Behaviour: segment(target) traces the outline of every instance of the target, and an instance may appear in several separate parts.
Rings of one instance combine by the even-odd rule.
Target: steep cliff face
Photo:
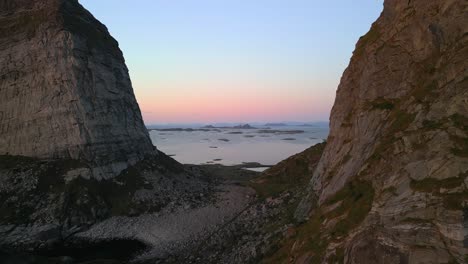
[[[110,35],[105,26],[98,21],[75,0],[47,0],[43,1],[23,0],[1,0],[0,8],[0,155],[17,155],[47,159],[72,159],[84,161],[93,169],[92,175],[98,178],[112,177],[127,167],[143,159],[145,155],[154,153],[154,149],[144,124],[133,91],[127,68],[117,42]]]
[[[211,186],[207,179],[203,179],[200,172],[188,169],[153,147],[136,101],[122,53],[104,25],[99,22],[75,0],[0,0],[0,250],[11,248],[15,250],[46,248],[70,239],[73,234],[101,220],[114,216],[134,216],[139,214],[173,210],[177,206],[196,206],[209,199],[210,195],[203,195]]]
[[[341,80],[331,116],[331,130],[323,156],[311,179],[309,193],[296,211],[296,218],[305,222],[297,237],[285,244],[284,249],[298,263],[340,261],[352,263],[441,263],[466,261],[467,228],[466,224],[468,195],[468,23],[466,0],[435,1],[421,0],[402,1],[385,0],[383,12],[367,34],[359,40],[350,63]]]

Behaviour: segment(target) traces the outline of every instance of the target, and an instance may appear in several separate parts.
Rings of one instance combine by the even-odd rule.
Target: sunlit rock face
[[[301,222],[313,217],[320,209],[325,216],[322,229],[332,232],[340,218],[328,219],[323,212],[337,207],[343,188],[353,191],[363,182],[371,184],[373,195],[369,212],[362,222],[347,226],[346,235],[337,237],[323,253],[323,262],[334,256],[345,257],[345,263],[445,263],[452,261],[463,262],[468,260],[462,241],[468,242],[463,211],[467,208],[468,192],[468,21],[466,0],[413,0],[409,1],[385,0],[384,10],[369,32],[359,40],[350,63],[341,80],[331,116],[330,133],[325,151],[311,180],[309,195],[300,205],[295,215]],[[296,254],[306,259],[314,254],[302,252],[296,248]],[[341,208],[344,213],[351,211]]]
[[[108,178],[140,160],[146,155],[155,153],[135,98],[125,61],[116,40],[111,37],[106,27],[98,21],[75,0],[0,0],[0,155],[17,155],[48,159],[74,159],[84,161],[92,168],[91,175],[98,178]]]

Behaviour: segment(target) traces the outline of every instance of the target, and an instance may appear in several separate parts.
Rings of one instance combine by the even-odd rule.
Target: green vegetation
[[[352,157],[350,154],[346,154],[343,158],[342,163],[343,164],[347,163]]]
[[[351,127],[352,118],[353,114],[354,113],[350,111],[345,117],[341,125],[343,127]]]
[[[445,194],[443,196],[444,200],[443,201],[444,207],[449,210],[463,210],[465,207],[463,203],[468,200],[468,191],[465,190],[465,191],[461,193]]]
[[[420,224],[432,224],[432,221],[428,219],[415,218],[409,217],[404,219],[401,221],[405,223]]]
[[[331,256],[328,260],[328,263],[339,264],[343,264],[344,262],[344,253],[345,253],[343,248],[341,247],[340,247],[335,250],[335,254]]]
[[[0,29],[0,38],[9,37],[13,32],[16,34],[24,32],[28,38],[32,38],[37,30],[44,22],[47,18],[47,13],[43,10],[36,11],[28,11],[18,12],[13,15],[2,18]]]
[[[358,42],[356,48],[354,52],[354,57],[359,57],[363,55],[365,50],[367,46],[371,44],[377,40],[381,37],[381,33],[379,27],[377,23],[373,23],[371,28],[368,33],[361,37]]]
[[[75,160],[45,161],[27,157],[17,156],[6,156],[0,156],[0,170],[7,170],[9,173],[4,174],[4,177],[11,177],[15,180],[10,184],[23,184],[23,181],[27,181],[26,188],[20,192],[10,193],[6,191],[0,193],[0,222],[10,223],[11,222],[20,223],[27,222],[29,216],[36,211],[35,207],[48,199],[55,194],[60,193],[64,188],[65,184],[63,175],[70,170],[76,168],[86,166],[82,163]],[[18,201],[24,201],[19,208]],[[31,201],[31,197],[38,199],[34,202]],[[15,200],[10,198],[15,196]]]
[[[394,109],[389,116],[389,120],[391,120],[391,123],[388,129],[382,137],[380,141],[376,147],[373,153],[368,160],[368,162],[374,162],[380,160],[398,139],[394,134],[405,131],[411,124],[417,115],[413,114],[407,113],[399,109]]]
[[[465,176],[461,175],[458,177],[454,177],[441,180],[431,178],[427,178],[423,180],[417,181],[413,180],[409,183],[412,190],[420,192],[431,193],[432,195],[441,197],[443,200],[444,207],[450,210],[463,210],[463,201],[468,199],[468,192],[463,184],[464,182]],[[463,191],[456,193],[441,193],[442,189],[452,189],[463,186]]]
[[[429,120],[424,120],[423,123],[423,128],[429,130],[434,130],[443,128],[443,123],[437,121]]]
[[[397,190],[395,186],[390,186],[390,187],[383,189],[382,193],[390,193],[395,196],[397,195]]]
[[[436,81],[432,81],[428,83],[423,83],[417,84],[417,87],[412,91],[411,95],[415,98],[417,102],[422,103],[423,103],[426,98],[435,96],[436,94],[437,88],[438,86]]]
[[[90,200],[85,200],[82,204],[78,203],[71,204],[70,210],[77,210],[81,212],[87,212],[91,213],[92,204],[95,203],[105,205],[104,207],[109,209],[110,215],[127,215],[132,208],[145,210],[139,205],[132,202],[132,199],[135,192],[140,189],[151,189],[154,187],[147,183],[141,175],[141,171],[137,167],[133,166],[125,170],[118,176],[111,180],[103,180],[99,181],[95,179],[85,179],[80,177],[75,179],[68,184],[64,186],[64,190],[67,195],[67,198],[71,201],[75,201],[84,200],[80,197],[90,197]],[[136,166],[145,165],[141,163]],[[153,208],[149,211],[152,211],[156,208]]]
[[[464,137],[456,135],[451,135],[450,138],[453,142],[455,146],[451,150],[452,154],[462,157],[468,157],[468,137]],[[468,131],[468,118],[462,115],[457,113],[450,116],[449,120],[450,119],[455,127],[463,131]]]
[[[0,156],[0,169],[9,169],[18,168],[18,169],[24,166],[32,163],[38,160],[28,157],[21,156],[1,155]]]
[[[317,164],[325,147],[325,143],[321,143],[311,147],[303,152],[295,155],[281,162],[277,165],[267,170],[258,178],[248,183],[250,187],[254,188],[259,196],[264,199],[270,197],[277,196],[283,192],[294,188],[307,186],[315,166],[311,166],[311,164]]]
[[[106,180],[86,179],[82,177],[78,177],[66,183],[64,175],[70,170],[89,167],[84,162],[76,160],[39,160],[31,158],[15,156],[0,156],[0,170],[7,169],[12,175],[6,174],[5,177],[14,177],[12,184],[22,184],[22,181],[28,181],[27,188],[20,192],[10,193],[6,191],[0,193],[0,222],[7,223],[27,223],[30,217],[43,202],[54,202],[62,205],[59,212],[53,214],[65,216],[76,215],[92,220],[101,219],[113,215],[126,215],[132,210],[150,212],[159,211],[161,204],[135,204],[132,199],[136,191],[142,189],[153,189],[152,185],[148,183],[142,175],[142,170],[154,168],[154,163],[150,160],[145,160],[127,169],[114,179]],[[29,202],[33,196],[38,202]]]
[[[416,190],[414,191],[433,193],[440,193],[441,188],[446,189],[450,189],[458,187],[462,185],[464,181],[464,177],[451,177],[453,178],[449,178],[442,180],[440,180],[432,178],[428,178],[418,181],[412,180],[410,184],[411,189]]]
[[[468,131],[468,118],[460,114],[457,113],[450,116],[450,120],[453,122],[454,126],[462,130],[463,131]]]
[[[455,144],[455,147],[451,148],[451,151],[454,155],[462,157],[468,157],[468,138],[465,138],[457,136],[452,135],[450,138]]]
[[[395,107],[395,102],[391,100],[389,100],[381,97],[379,98],[378,98],[373,101],[366,103],[367,108],[371,110],[393,110]]]
[[[325,255],[325,251],[331,242],[338,242],[360,224],[367,216],[371,208],[374,195],[374,190],[371,183],[354,179],[318,208],[316,208],[311,218],[305,223],[297,227],[297,231],[295,236],[283,240],[280,248],[271,256],[265,259],[263,263],[283,263],[290,259],[306,255],[309,256],[308,261],[311,263],[320,263]],[[338,261],[343,260],[344,252],[340,248],[332,258]],[[326,208],[339,203],[339,205],[332,210],[327,212]],[[332,220],[336,220],[336,223],[332,224]]]
[[[339,237],[345,235],[363,221],[368,212],[370,211],[373,199],[374,193],[371,183],[357,181],[348,183],[345,187],[337,193],[329,200],[324,204],[331,205],[341,201],[340,206],[326,214],[327,218],[332,218],[347,214],[347,217],[337,223],[331,234],[335,237]]]
[[[393,122],[390,127],[389,130],[390,133],[396,133],[401,132],[407,129],[409,126],[414,120],[416,115],[407,113],[400,110],[395,112],[393,116],[395,117]]]

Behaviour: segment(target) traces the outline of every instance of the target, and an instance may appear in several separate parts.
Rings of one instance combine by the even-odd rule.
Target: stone
[[[109,33],[106,27],[97,20],[75,0],[0,0],[0,248],[15,251],[53,250],[54,246],[73,239],[74,234],[111,217],[128,216],[173,211],[179,203],[195,208],[212,199],[210,180],[197,171],[193,172],[155,148],[150,139],[135,98],[125,61],[117,42]],[[208,192],[202,197],[198,194]]]
[[[75,0],[46,0],[42,1],[24,0],[1,0],[0,8],[0,155],[15,155],[33,157],[44,159],[71,159],[85,161],[92,169],[93,176],[97,178],[108,178],[116,175],[125,168],[141,160],[147,155],[154,155],[155,151],[143,122],[138,104],[135,98],[125,61],[117,42],[109,33],[106,27],[98,21]]]
[[[367,34],[359,40],[348,67],[342,77],[330,118],[330,133],[324,153],[311,178],[308,194],[303,199],[295,214],[297,221],[306,222],[318,212],[313,208],[321,208],[346,186],[356,182],[367,182],[371,184],[374,192],[371,208],[364,220],[325,250],[321,263],[327,263],[334,254],[335,248],[343,248],[345,263],[394,263],[433,263],[464,262],[468,253],[463,243],[466,228],[463,223],[463,210],[468,204],[468,191],[466,183],[468,172],[468,20],[466,3],[462,0],[439,1],[433,0],[415,0],[407,1],[385,0],[383,12]],[[324,228],[323,232],[331,232],[332,226]]]

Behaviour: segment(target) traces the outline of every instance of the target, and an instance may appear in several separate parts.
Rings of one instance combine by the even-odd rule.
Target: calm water
[[[325,140],[328,134],[328,127],[285,126],[277,127],[271,127],[270,132],[275,129],[276,133],[265,133],[269,130],[259,126],[254,126],[259,129],[235,129],[231,128],[213,129],[209,131],[160,131],[154,130],[150,131],[150,135],[153,142],[159,149],[180,162],[186,164],[207,164],[216,163],[226,165],[235,165],[247,162],[257,162],[266,165],[273,165],[286,158],[297,153],[301,152],[309,147]],[[305,131],[302,133],[288,134],[291,130],[300,130]],[[191,127],[197,129],[197,127]]]

